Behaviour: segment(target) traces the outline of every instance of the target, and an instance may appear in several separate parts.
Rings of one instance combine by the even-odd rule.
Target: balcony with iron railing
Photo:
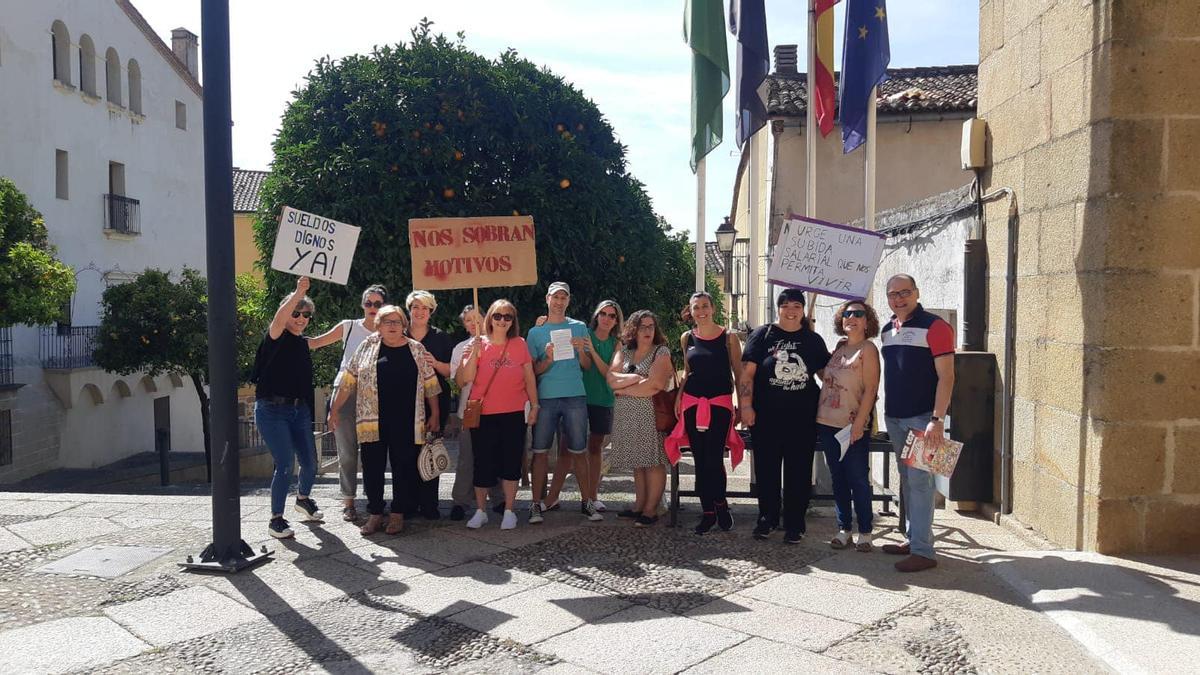
[[[95,367],[94,354],[99,326],[60,326],[41,327],[39,346],[39,358],[43,368],[57,370]]]
[[[104,194],[104,229],[106,234],[114,234],[130,236],[140,235],[140,201],[122,195],[110,194]]]

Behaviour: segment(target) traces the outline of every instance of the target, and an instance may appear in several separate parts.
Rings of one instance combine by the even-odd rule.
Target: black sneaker
[[[304,515],[301,521],[323,521],[323,514],[318,507],[315,501],[311,498],[296,499],[294,510]]]
[[[636,518],[634,525],[636,527],[649,527],[654,525],[658,522],[659,518],[658,516],[647,516],[639,514]]]
[[[717,524],[722,531],[730,531],[733,527],[734,523],[732,514],[727,504],[718,504],[716,507],[716,514]]]
[[[420,509],[420,515],[427,520],[439,520],[441,517],[440,510],[435,506],[428,506]]]
[[[784,543],[793,545],[801,543],[806,533],[795,530],[789,530],[784,537]]]
[[[708,533],[717,523],[717,518],[715,512],[704,512],[701,519],[694,529],[695,534],[700,535]]]
[[[617,517],[623,519],[636,519],[641,516],[641,512],[630,509],[626,509],[618,512]]]
[[[769,523],[764,520],[759,520],[753,531],[753,537],[758,540],[767,540],[771,532],[774,528],[771,527]]]
[[[293,538],[294,534],[287,521],[281,516],[276,516],[270,521],[268,529],[270,536],[279,539]]]
[[[450,520],[455,521],[462,521],[465,517],[465,512],[464,508],[460,505],[455,504],[452,509],[449,516]]]

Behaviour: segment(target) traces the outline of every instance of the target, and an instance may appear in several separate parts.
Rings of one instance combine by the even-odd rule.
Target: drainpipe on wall
[[[1007,195],[1010,200],[1007,218],[1008,232],[1007,245],[1005,326],[1004,349],[1004,370],[1002,382],[1001,471],[1001,513],[1006,515],[1012,512],[1013,443],[1015,384],[1015,336],[1017,285],[1017,265],[1019,233],[1018,203],[1013,188],[1000,187],[980,197],[980,205]]]

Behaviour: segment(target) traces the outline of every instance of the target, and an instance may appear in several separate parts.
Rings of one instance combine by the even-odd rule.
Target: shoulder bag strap
[[[495,366],[492,370],[492,375],[488,380],[487,385],[484,390],[479,396],[479,400],[483,401],[500,367],[503,367],[503,363],[508,347],[511,343],[511,339],[506,342],[499,359],[495,362]],[[480,358],[479,356],[481,365],[483,360],[483,355],[481,351]]]

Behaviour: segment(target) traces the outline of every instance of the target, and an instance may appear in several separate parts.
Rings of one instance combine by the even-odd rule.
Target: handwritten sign
[[[527,216],[506,217],[446,218],[410,219],[409,224],[409,239],[412,261],[413,287],[427,290],[532,285],[537,284],[536,243],[533,219]]]
[[[271,264],[272,269],[343,285],[347,283],[349,273],[361,228],[285,206],[282,211]]]
[[[886,237],[878,233],[813,219],[793,216],[784,222],[769,270],[769,280],[773,283],[802,289],[844,299],[863,299],[869,293],[880,259]]]

